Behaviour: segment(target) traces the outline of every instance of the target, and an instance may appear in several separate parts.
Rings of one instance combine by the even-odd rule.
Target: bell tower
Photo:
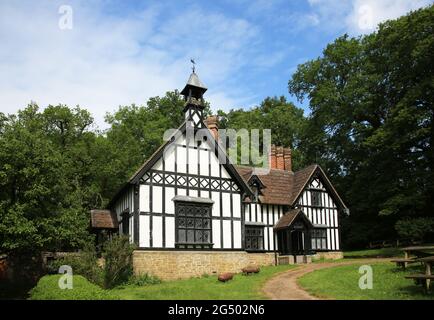
[[[195,69],[193,66],[193,71],[190,76],[184,88],[180,94],[184,96],[185,104],[183,111],[185,115],[185,119],[193,123],[195,128],[202,128],[203,124],[203,116],[204,104],[203,95],[207,89],[204,85],[200,80],[195,71]]]

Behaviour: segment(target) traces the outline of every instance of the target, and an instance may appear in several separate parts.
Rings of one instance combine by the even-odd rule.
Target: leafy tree
[[[41,249],[68,248],[79,246],[88,239],[88,218],[86,208],[86,204],[90,205],[86,189],[81,187],[83,182],[78,171],[78,162],[71,158],[71,151],[66,149],[69,143],[78,149],[77,136],[81,130],[83,135],[86,128],[81,121],[79,125],[72,123],[55,133],[53,123],[60,123],[60,119],[64,119],[67,111],[63,106],[46,108],[46,113],[39,112],[37,105],[29,105],[26,109],[19,111],[17,115],[2,117],[2,126],[0,140],[0,251],[17,251],[36,252]],[[88,116],[77,109],[75,114],[78,118]],[[61,116],[54,116],[55,112],[60,110]],[[80,154],[77,149],[75,153]]]
[[[369,240],[395,236],[394,222],[401,217],[433,215],[434,211],[432,198],[433,190],[433,99],[434,18],[434,5],[411,13],[398,19],[381,24],[377,32],[363,37],[351,38],[346,35],[337,39],[326,47],[322,56],[299,66],[289,83],[289,91],[300,99],[308,98],[312,112],[309,118],[302,148],[308,162],[317,159],[333,176],[333,180],[338,182],[338,190],[342,191],[351,207],[352,214],[347,221],[350,225],[346,227],[346,238],[354,244],[362,244]],[[364,228],[370,230],[363,239],[355,240]]]
[[[260,105],[248,110],[241,109],[235,110],[231,110],[226,113],[220,110],[218,113],[220,120],[220,127],[224,129],[236,129],[234,130],[246,129],[249,133],[253,129],[257,129],[261,132],[265,129],[271,129],[271,137],[272,143],[279,146],[290,147],[293,149],[293,159],[295,169],[300,168],[301,159],[301,155],[298,150],[301,142],[301,138],[303,130],[305,124],[305,120],[302,109],[296,107],[283,96],[279,97],[268,97],[262,101]],[[245,148],[249,151],[249,145],[242,144],[240,139],[236,148],[241,156],[241,148]],[[259,155],[263,150],[251,150]],[[261,147],[263,141],[261,135],[260,143]]]

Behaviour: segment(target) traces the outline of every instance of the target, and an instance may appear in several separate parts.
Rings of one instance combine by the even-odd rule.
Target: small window
[[[322,202],[321,193],[320,191],[311,191],[311,200],[312,206],[320,207],[322,206]]]
[[[327,250],[327,233],[325,228],[318,228],[312,230],[311,237],[312,249],[315,250]]]
[[[192,203],[176,202],[176,246],[179,248],[211,248],[211,205],[206,204]]]
[[[128,212],[124,212],[122,216],[122,234],[127,235],[129,234],[129,216]]]
[[[263,233],[264,227],[260,226],[245,226],[245,249],[248,250],[263,250],[264,246],[263,245]]]

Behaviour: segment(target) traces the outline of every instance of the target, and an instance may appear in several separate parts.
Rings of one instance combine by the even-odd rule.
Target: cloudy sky
[[[144,104],[148,98],[176,89],[182,89],[190,73],[190,58],[196,58],[198,75],[209,89],[206,95],[214,110],[253,106],[267,96],[285,95],[294,102],[287,92],[287,82],[297,65],[320,55],[325,45],[345,32],[355,36],[373,31],[379,22],[396,17],[431,3],[426,0],[288,0],[152,1],[112,1],[0,0],[0,112],[12,114],[34,100],[40,106],[62,103],[72,106],[79,105],[91,111],[99,127],[105,128],[104,115],[117,109],[118,105]]]

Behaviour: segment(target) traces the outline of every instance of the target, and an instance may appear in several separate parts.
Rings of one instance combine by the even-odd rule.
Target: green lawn
[[[155,300],[163,299],[174,300],[197,300],[201,299],[208,300],[239,300],[243,299],[250,300],[267,298],[261,293],[261,288],[265,282],[267,280],[277,273],[285,271],[296,267],[292,265],[280,265],[274,266],[262,267],[260,273],[247,276],[239,274],[235,275],[233,280],[226,283],[219,282],[216,276],[212,276],[182,280],[169,281],[159,284],[140,287],[127,286],[123,288],[118,288],[111,290],[113,294],[117,295],[122,299],[132,299]]]
[[[235,275],[233,280],[226,283],[219,282],[216,276],[207,276],[205,277],[163,282],[159,284],[140,286],[126,285],[110,290],[104,290],[97,286],[89,282],[84,278],[80,276],[74,276],[74,288],[71,290],[62,290],[58,288],[58,283],[59,275],[52,275],[41,278],[37,285],[31,292],[31,299],[36,299],[40,300],[45,299],[63,299],[80,300],[103,299],[151,300],[157,300],[161,299],[174,300],[220,300],[224,299],[231,300],[238,300],[245,299],[250,300],[267,298],[262,294],[261,289],[266,280],[267,280],[277,273],[285,271],[296,267],[293,265],[281,265],[275,266],[262,267],[260,273],[248,276],[244,276],[240,274]]]
[[[381,248],[379,249],[369,249],[353,251],[345,251],[344,254],[344,258],[365,258],[386,257],[390,257],[403,256],[403,251],[402,251],[398,248]]]
[[[422,266],[409,267],[406,272],[399,269],[392,263],[377,263],[371,265],[373,269],[373,289],[369,289],[361,290],[358,285],[361,275],[358,271],[361,264],[341,266],[318,270],[301,277],[298,281],[299,285],[312,294],[319,297],[346,300],[405,300],[434,299],[433,293],[427,295],[423,293],[422,286],[416,286],[412,280],[403,278],[407,274],[420,272]]]
[[[90,282],[85,278],[79,275],[73,275],[73,289],[60,289],[58,283],[61,275],[48,275],[41,278],[38,282],[37,286],[30,291],[30,299],[33,300],[107,300],[118,299],[120,298],[110,292],[111,291],[104,290],[98,286]]]

